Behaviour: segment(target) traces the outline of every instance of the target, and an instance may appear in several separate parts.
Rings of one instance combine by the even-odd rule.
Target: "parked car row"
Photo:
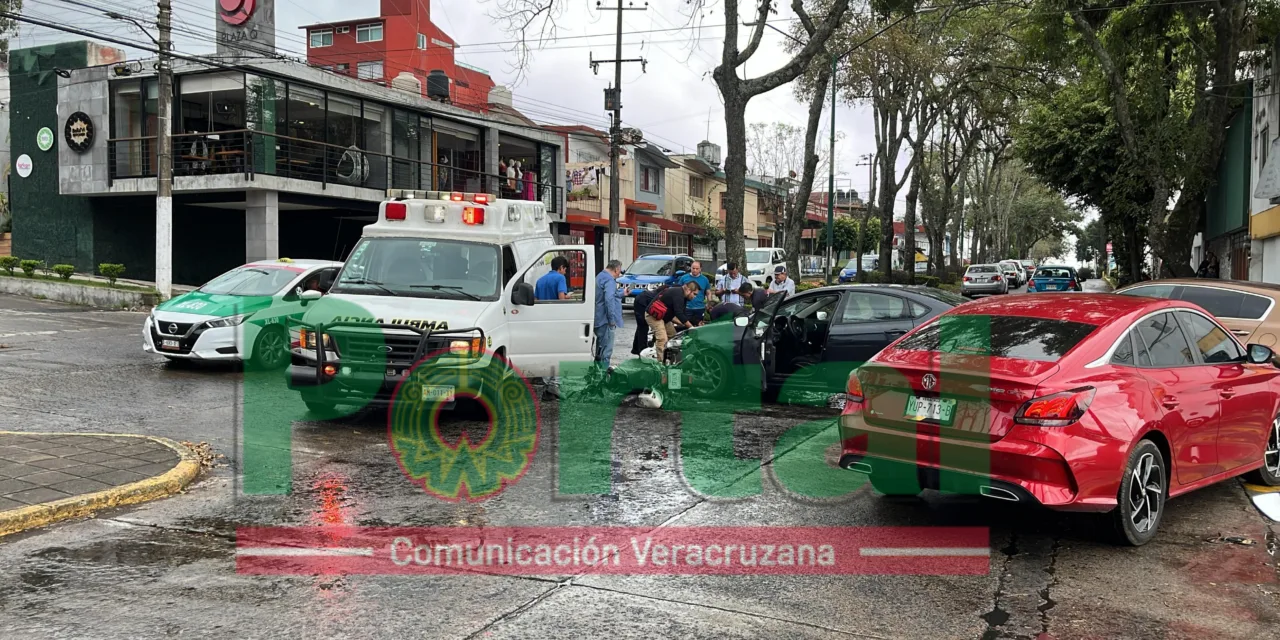
[[[1107,512],[1121,541],[1140,546],[1155,537],[1168,499],[1240,475],[1265,486],[1280,486],[1280,371],[1274,351],[1280,324],[1273,315],[1280,286],[1215,280],[1167,280],[1136,284],[1112,294],[1081,294],[1078,274],[1071,268],[1041,264],[1028,278],[1030,291],[1062,293],[971,301],[935,288],[894,285],[846,285],[771,295],[758,307],[728,322],[691,329],[667,345],[699,393],[718,398],[758,383],[767,400],[794,393],[841,394],[845,400],[839,424],[842,467],[867,474],[875,490],[887,494],[914,494],[926,489],[968,490],[988,498],[1065,510]],[[268,368],[290,362],[288,323],[303,318],[305,304],[330,288],[342,263],[283,259],[249,263],[158,306],[143,322],[144,350],[172,359],[247,360]],[[960,287],[964,295],[1006,293],[1019,276],[1005,263],[970,266]],[[652,256],[655,269],[629,269],[630,282],[646,287],[674,276],[689,256]],[[529,291],[516,303],[538,308]],[[377,289],[384,278],[358,281]]]

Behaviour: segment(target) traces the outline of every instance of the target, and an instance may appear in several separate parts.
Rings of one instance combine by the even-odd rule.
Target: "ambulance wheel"
[[[281,368],[287,364],[289,360],[288,338],[283,328],[279,326],[273,326],[264,329],[260,332],[255,341],[251,362],[255,367],[265,370],[273,370]]]

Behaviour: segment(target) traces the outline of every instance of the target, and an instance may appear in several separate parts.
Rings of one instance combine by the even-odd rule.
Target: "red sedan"
[[[1122,541],[1139,546],[1154,537],[1167,499],[1248,472],[1255,483],[1280,486],[1280,376],[1270,349],[1261,345],[1240,346],[1232,334],[1199,307],[1182,301],[1099,294],[1070,294],[1048,297],[994,298],[962,305],[900,338],[850,375],[841,427],[842,467],[867,473],[878,492],[909,495],[930,488],[1078,511],[1110,512]]]

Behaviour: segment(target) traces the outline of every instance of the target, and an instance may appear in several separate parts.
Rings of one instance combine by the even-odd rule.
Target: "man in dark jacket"
[[[665,312],[659,317],[654,314],[654,304],[651,303],[645,319],[654,334],[656,358],[662,363],[666,343],[675,333],[677,325],[686,328],[690,328],[694,326],[688,317],[686,309],[687,302],[697,296],[700,289],[699,282],[691,281],[680,287],[671,287],[662,292],[657,298],[665,307]]]
[[[657,298],[665,287],[647,290],[640,294],[634,301],[633,310],[636,322],[636,331],[631,352],[638,357],[647,346],[649,329],[646,319],[646,312],[650,303]]]

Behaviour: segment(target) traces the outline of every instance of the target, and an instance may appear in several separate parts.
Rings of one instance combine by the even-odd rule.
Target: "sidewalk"
[[[197,476],[201,465],[194,454],[185,447],[164,439],[144,436],[101,434],[0,432],[0,536],[64,519],[86,515],[101,509],[156,499],[179,491]]]

